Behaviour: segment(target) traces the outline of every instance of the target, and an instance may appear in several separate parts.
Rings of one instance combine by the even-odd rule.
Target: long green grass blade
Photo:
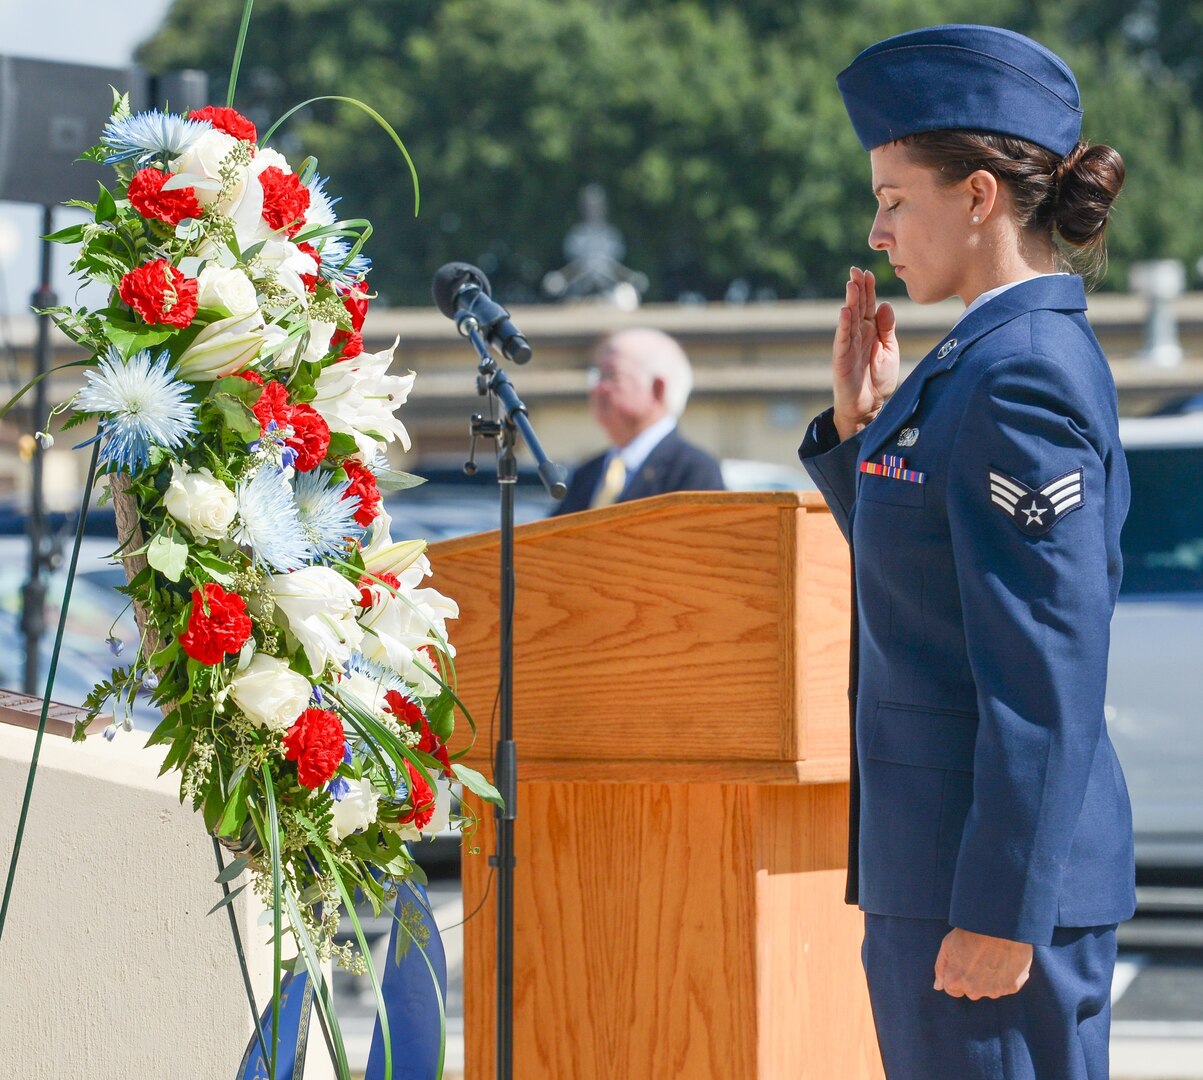
[[[370,116],[388,134],[403,156],[409,169],[414,188],[414,217],[418,216],[420,200],[419,182],[416,167],[405,145],[393,128],[378,112],[358,99],[339,95],[324,95],[308,99],[291,108],[280,117],[260,139],[260,145],[265,145],[278,128],[299,110],[320,101],[336,101],[355,106]]]
[[[270,855],[272,872],[273,928],[273,988],[272,1011],[272,1040],[269,1071],[269,1080],[278,1080],[277,1073],[278,1051],[280,1036],[279,1024],[281,980],[282,940],[283,929],[282,916],[282,901],[283,879],[281,860],[279,822],[273,782],[268,766],[264,764],[261,768],[261,777],[263,781],[267,808],[267,834],[265,838]]]
[[[233,58],[228,86],[226,104],[228,108],[233,106],[234,98],[253,7],[253,0],[245,0],[243,13]]]
[[[341,1029],[334,1011],[329,987],[324,978],[316,950],[305,927],[299,907],[290,889],[285,896],[290,920],[294,928],[304,962],[315,989],[314,999],[318,1006],[324,1029],[331,1045],[331,1055],[337,1072],[338,1080],[352,1080]]]
[[[351,896],[342,880],[338,865],[332,857],[327,847],[318,841],[317,846],[322,853],[329,871],[335,883],[351,923],[371,980],[376,1000],[377,1015],[380,1021],[384,1055],[384,1080],[392,1080],[393,1072],[391,1036],[381,983],[377,973]]]

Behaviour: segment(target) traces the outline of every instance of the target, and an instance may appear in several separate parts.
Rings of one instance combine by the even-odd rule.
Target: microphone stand
[[[494,781],[505,805],[494,809],[497,852],[488,859],[497,872],[496,966],[496,1080],[513,1080],[514,871],[515,867],[514,834],[517,806],[517,750],[512,727],[513,621],[515,601],[514,538],[514,491],[518,476],[515,448],[519,433],[537,461],[539,478],[553,498],[562,499],[567,490],[565,469],[549,460],[530,422],[526,408],[505,372],[498,368],[473,314],[464,310],[455,318],[459,332],[470,340],[478,355],[477,394],[490,398],[490,419],[476,413],[471,419],[472,448],[464,469],[469,476],[475,474],[477,440],[490,437],[497,445],[497,475],[500,492],[500,618],[499,737],[496,744]]]

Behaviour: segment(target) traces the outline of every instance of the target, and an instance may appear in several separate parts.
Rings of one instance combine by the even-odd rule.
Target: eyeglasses
[[[586,370],[586,381],[588,389],[592,390],[604,383],[611,384],[626,383],[630,384],[638,382],[643,383],[650,383],[651,379],[646,374],[612,368],[604,370],[596,365],[591,365]]]

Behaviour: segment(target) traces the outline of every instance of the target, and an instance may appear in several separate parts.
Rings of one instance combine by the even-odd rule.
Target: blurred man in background
[[[592,414],[611,442],[608,450],[575,469],[566,496],[553,513],[562,514],[676,491],[691,490],[722,490],[724,486],[718,462],[710,454],[685,440],[676,429],[692,388],[692,369],[680,344],[659,330],[632,327],[605,338],[597,348],[594,367],[590,369],[590,403]]]

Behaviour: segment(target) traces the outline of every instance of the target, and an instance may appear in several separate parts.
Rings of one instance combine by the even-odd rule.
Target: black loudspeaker
[[[71,199],[95,200],[97,181],[111,182],[111,171],[102,166],[77,160],[82,152],[95,144],[112,111],[113,89],[129,93],[133,111],[146,109],[152,101],[180,112],[206,104],[207,83],[203,72],[180,71],[152,79],[138,67],[106,68],[32,59],[0,56],[0,200],[52,205]]]

